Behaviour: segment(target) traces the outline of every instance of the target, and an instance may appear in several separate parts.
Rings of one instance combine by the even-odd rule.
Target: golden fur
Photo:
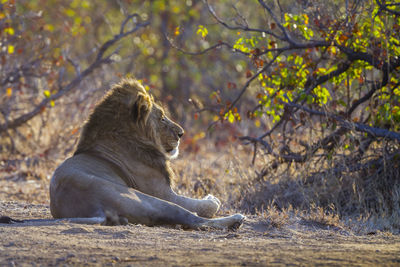
[[[50,203],[52,215],[56,218],[89,218],[87,223],[100,221],[105,224],[142,223],[149,225],[162,224],[181,224],[191,228],[196,228],[208,226],[219,228],[235,227],[241,224],[244,218],[239,214],[223,218],[211,219],[218,210],[220,205],[219,200],[211,195],[199,200],[178,195],[171,189],[171,180],[174,175],[170,167],[170,159],[177,154],[179,141],[184,132],[182,128],[166,116],[162,107],[154,102],[153,98],[137,80],[127,79],[113,87],[110,91],[96,107],[83,128],[77,148],[73,156],[67,160],[57,168],[52,178],[50,186]]]
[[[110,147],[117,147],[126,151],[133,160],[138,161],[158,169],[164,174],[167,181],[170,181],[172,174],[169,164],[166,148],[176,147],[176,142],[179,134],[183,134],[183,129],[178,125],[166,117],[162,107],[155,103],[152,97],[138,81],[129,79],[117,84],[113,88],[103,99],[97,106],[84,126],[75,155],[80,153],[92,151],[97,145],[106,143]],[[159,123],[163,115],[164,117],[165,127],[160,127]],[[163,146],[162,141],[166,140],[167,143]]]

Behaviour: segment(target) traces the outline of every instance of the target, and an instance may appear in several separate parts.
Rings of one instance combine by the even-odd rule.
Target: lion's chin
[[[174,159],[178,157],[179,153],[179,150],[177,146],[176,148],[170,151],[169,154],[170,159]]]
[[[166,151],[168,154],[170,159],[174,159],[178,157],[179,153],[179,147],[180,141],[178,140],[176,144],[173,149],[167,149]]]

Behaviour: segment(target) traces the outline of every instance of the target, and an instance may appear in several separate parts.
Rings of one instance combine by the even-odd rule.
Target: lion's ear
[[[131,116],[134,122],[138,123],[141,122],[146,122],[151,110],[152,106],[151,98],[148,95],[138,94],[137,98],[132,107],[131,112]]]

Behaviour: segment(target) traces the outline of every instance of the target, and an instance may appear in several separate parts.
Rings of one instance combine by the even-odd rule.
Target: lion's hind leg
[[[72,180],[60,187],[51,194],[51,209],[53,216],[57,219],[63,219],[69,222],[80,221],[82,224],[84,220],[88,220],[88,224],[118,225],[130,223],[137,223],[151,226],[156,225],[182,225],[187,228],[195,229],[211,227],[221,229],[236,227],[241,224],[244,218],[241,214],[223,218],[209,219],[201,217],[179,205],[138,191],[125,185],[91,177],[81,177],[79,185]],[[97,186],[92,186],[94,181]]]
[[[119,214],[117,210],[106,210],[105,213],[105,221],[101,224],[109,226],[126,225],[129,223],[129,219],[124,216]]]

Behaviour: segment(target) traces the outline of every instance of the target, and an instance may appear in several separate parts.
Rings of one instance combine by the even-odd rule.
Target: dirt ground
[[[356,266],[365,265],[374,266],[378,265],[393,266],[400,266],[400,236],[383,233],[370,233],[369,235],[357,236],[344,229],[326,226],[295,219],[280,228],[274,228],[267,224],[263,218],[249,215],[243,226],[235,232],[208,230],[210,231],[187,231],[179,228],[151,227],[140,225],[114,226],[93,226],[64,223],[51,224],[47,223],[0,225],[0,266],[53,265],[148,266],[230,266],[301,265],[323,265],[338,266],[349,265]],[[48,205],[23,204],[19,202],[0,201],[0,215],[7,215],[16,219],[51,218]]]

